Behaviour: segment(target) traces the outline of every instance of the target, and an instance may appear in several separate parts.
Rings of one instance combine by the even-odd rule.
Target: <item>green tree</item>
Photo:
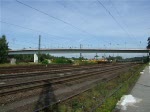
[[[1,38],[0,36],[0,63],[4,63],[7,62],[8,52],[8,44],[6,38],[5,34],[4,36],[3,34]]]
[[[150,36],[147,41],[148,41],[147,49],[150,49]]]

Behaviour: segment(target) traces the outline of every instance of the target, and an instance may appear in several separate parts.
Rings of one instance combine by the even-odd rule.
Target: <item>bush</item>
[[[71,60],[63,58],[58,58],[53,60],[54,63],[63,64],[71,64],[73,62]]]
[[[48,60],[46,59],[45,58],[42,62],[42,64],[49,64]]]

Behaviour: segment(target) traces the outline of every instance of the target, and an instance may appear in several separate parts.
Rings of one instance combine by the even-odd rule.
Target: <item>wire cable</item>
[[[62,39],[62,38],[66,38],[65,37],[53,35],[39,30],[33,29],[26,27],[18,25],[11,23],[10,23],[3,21],[0,20],[0,22],[6,24],[18,27],[29,30],[42,33],[47,34],[51,36],[56,38],[56,40],[57,42],[58,39],[57,38]],[[47,40],[45,41],[48,41],[47,38],[43,37]],[[63,41],[64,40],[66,39],[63,39]],[[52,39],[54,39],[53,37]]]
[[[58,38],[60,36],[56,36],[48,33],[47,33],[34,29],[33,29],[26,27],[18,25],[11,23],[10,23],[3,21],[0,20],[0,22],[6,24],[10,25],[24,29],[25,29],[37,32],[41,32],[42,33],[47,34],[54,37],[55,36],[55,39],[57,37]],[[53,42],[54,44],[54,42],[49,40],[45,37],[43,37],[41,38],[45,40],[45,42],[51,42],[49,43]],[[61,39],[65,37],[60,37],[60,39],[64,40],[66,39]],[[58,39],[55,40],[54,38],[50,38],[53,39],[55,41],[58,41]],[[23,43],[25,42],[23,41],[22,41]],[[32,42],[27,42],[30,43]],[[35,44],[35,43],[31,43],[34,44]],[[57,42],[55,42],[55,43],[56,43]],[[21,44],[20,43],[20,45],[21,45]],[[38,44],[36,44],[36,45],[37,45]]]
[[[111,0],[109,0],[112,6],[116,12],[119,17],[120,17],[122,21],[122,25],[123,23],[125,27],[126,25],[127,29],[128,29],[128,27],[128,26],[122,18],[122,17],[117,9],[114,5]],[[126,31],[134,38],[136,37],[132,34],[134,33],[132,33],[128,30]],[[135,41],[136,40],[134,40],[134,41]]]
[[[66,37],[58,36],[44,32],[39,30],[33,29],[19,25],[18,25],[11,23],[10,23],[3,21],[0,20],[0,22],[6,24],[18,27],[25,29],[30,30],[37,32],[41,32],[42,33],[47,34],[56,38],[56,37],[60,39],[60,38],[64,38]]]
[[[75,29],[79,30],[79,31],[92,36],[94,37],[98,37],[96,36],[95,35],[88,32],[82,29],[81,29],[74,25],[70,23],[58,18],[47,13],[38,9],[24,3],[18,0],[15,1],[27,7],[39,12],[43,14],[48,16],[49,17],[59,21],[70,26]]]
[[[122,26],[112,14],[103,4],[101,1],[97,0],[97,1],[106,11],[112,18],[118,25],[128,36],[132,38],[130,35]]]

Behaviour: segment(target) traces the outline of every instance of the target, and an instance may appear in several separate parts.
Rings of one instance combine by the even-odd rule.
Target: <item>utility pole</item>
[[[39,40],[38,51],[38,55],[39,61],[37,62],[40,62],[40,56],[41,44],[41,35],[39,35]]]

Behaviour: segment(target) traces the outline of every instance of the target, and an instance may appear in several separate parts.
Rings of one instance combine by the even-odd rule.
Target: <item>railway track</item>
[[[54,89],[54,91],[58,89],[63,85],[67,83],[71,83],[71,84],[75,85],[80,82],[80,83],[85,82],[88,80],[98,80],[94,82],[100,81],[105,81],[110,80],[118,76],[118,73],[125,71],[131,67],[132,66],[136,66],[132,64],[122,64],[124,65],[119,64],[121,65],[112,66],[93,66],[93,67],[91,70],[90,67],[83,67],[82,69],[87,71],[81,73],[79,72],[75,72],[70,75],[67,75],[48,78],[40,80],[35,80],[20,82],[12,84],[12,83],[7,84],[3,85],[0,86],[1,90],[0,91],[0,97],[4,97],[8,95],[8,96],[13,95],[11,96],[19,94],[20,92],[24,92],[25,93],[28,91],[33,91],[36,89],[42,88],[50,85],[56,87],[58,87]],[[64,98],[61,99],[61,101],[66,100],[75,96],[91,88],[86,85],[85,85],[86,87],[79,91],[72,91],[69,95],[65,95],[64,93]],[[17,78],[17,74],[15,74],[15,78],[10,77],[10,74],[9,77],[10,78],[14,79]],[[58,103],[60,101],[55,101],[55,103]],[[22,77],[18,76],[21,78],[26,78],[21,76]],[[44,108],[48,106],[46,104]],[[36,74],[36,72],[34,75],[35,78]],[[6,79],[8,78],[7,76],[3,79],[7,78]],[[14,102],[10,102],[7,104],[12,103]],[[64,72],[63,70],[62,73]],[[61,85],[60,87],[58,86]],[[57,73],[56,71],[55,73]],[[35,92],[34,94],[36,94]],[[94,68],[95,67],[95,70]]]
[[[66,82],[69,82],[73,80],[77,80],[83,78],[92,76],[92,77],[96,75],[100,76],[100,74],[105,73],[112,73],[114,71],[118,70],[123,67],[126,67],[124,66],[116,66],[118,67],[113,67],[108,69],[108,68],[106,69],[93,71],[82,73],[71,75],[57,77],[46,79],[31,81],[18,83],[16,84],[12,84],[1,86],[0,87],[1,88],[0,92],[0,96],[2,96],[10,94],[14,94],[21,91],[31,90],[32,89],[42,87],[47,85],[50,84],[54,85],[55,84],[62,84]],[[15,90],[12,88],[16,88],[19,87],[19,89],[15,89]],[[29,87],[27,86],[28,84],[29,86]],[[14,90],[9,90],[12,89]],[[34,86],[31,86],[32,85]]]
[[[41,70],[33,72],[18,73],[8,74],[0,74],[0,79],[8,79],[17,78],[28,77],[46,75],[54,74],[58,73],[57,74],[69,72],[71,73],[77,71],[82,71],[86,69],[86,70],[90,70],[98,68],[100,69],[106,67],[111,67],[112,65],[103,65],[104,66],[100,65],[94,65],[94,66],[92,65],[91,67],[87,66],[79,66],[75,67],[77,66],[73,67],[65,68],[58,69],[58,68],[53,69],[49,69],[42,71],[44,70],[39,71]],[[117,66],[119,65],[114,65],[112,66]],[[123,65],[121,64],[120,64],[121,66]]]
[[[83,65],[76,66],[74,65],[69,64],[65,65],[40,65],[28,66],[24,66],[18,67],[20,66],[14,67],[0,67],[0,74],[7,74],[12,73],[10,74],[19,73],[23,73],[36,71],[34,72],[39,71],[55,70],[56,69],[57,71],[57,68],[62,69],[69,68],[67,69],[72,68],[76,67],[75,68],[87,67],[90,65],[85,65],[87,66]]]
[[[20,73],[8,74],[2,74],[0,75],[0,79],[11,78],[24,77],[38,75],[46,74],[51,73],[60,73],[72,71],[76,71],[84,69],[85,69],[99,68],[101,66],[97,65],[95,65],[90,67],[88,66],[77,66],[73,67],[59,68],[60,69],[56,68],[55,69],[53,68],[50,69],[50,68],[44,70],[42,69],[43,70],[40,69],[39,71],[31,72]],[[111,66],[109,65],[108,65],[106,66]]]
[[[82,93],[87,91],[94,87],[95,85],[92,86],[87,88],[72,94],[72,95],[69,96],[62,99],[61,98],[61,102],[63,102],[72,98],[81,94]],[[105,78],[104,82],[103,79],[101,83],[106,83],[110,81],[115,79],[116,78],[120,76],[120,74],[117,74],[123,72],[122,70],[120,72],[116,73],[111,73],[111,76],[110,76],[106,78]],[[60,101],[57,101],[51,104],[47,105],[46,105],[41,108],[34,110],[34,112],[39,112],[46,109],[47,108],[48,108],[53,105],[56,104],[60,103]],[[134,67],[138,65],[136,65],[132,66],[129,68]],[[122,69],[126,70],[125,71],[127,70],[127,67]],[[129,79],[134,75],[132,74],[133,75],[129,77]]]
[[[17,67],[19,66],[15,67],[0,67],[0,76],[3,75],[14,74],[18,74],[23,73],[21,74],[31,73],[29,72],[34,73],[42,72],[51,71],[57,71],[65,69],[69,69],[82,68],[89,68],[93,66],[93,67],[96,66],[106,66],[119,65],[117,64],[96,64],[92,65],[38,65],[29,67],[27,66]],[[121,62],[120,65],[122,65]]]

